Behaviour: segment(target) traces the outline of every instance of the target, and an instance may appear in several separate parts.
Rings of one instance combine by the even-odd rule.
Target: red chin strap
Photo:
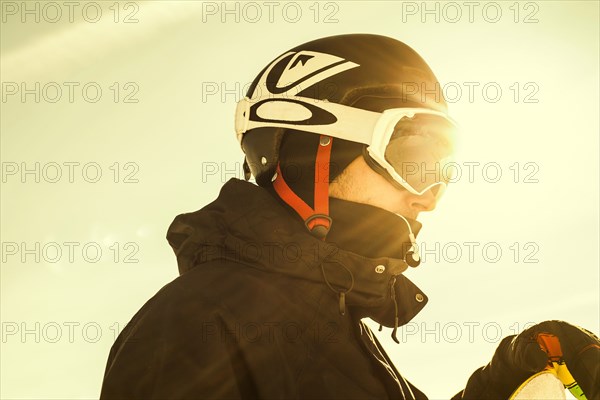
[[[333,138],[321,134],[315,164],[314,209],[309,206],[299,197],[294,193],[285,181],[281,172],[279,162],[276,171],[276,177],[273,183],[273,187],[283,201],[295,210],[299,216],[303,219],[308,230],[317,238],[324,240],[330,229],[332,221],[329,215],[329,189],[330,159],[332,143]]]

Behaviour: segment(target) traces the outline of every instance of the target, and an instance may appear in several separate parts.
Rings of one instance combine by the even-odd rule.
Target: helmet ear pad
[[[279,162],[285,180],[293,191],[309,205],[313,207],[314,188],[315,178],[325,179],[324,171],[319,171],[320,175],[315,177],[315,162],[320,136],[315,134],[296,130],[270,127],[253,129],[245,133],[241,145],[246,157],[246,161],[259,186],[270,186]],[[365,145],[344,140],[334,138],[332,146],[329,168],[329,182],[333,181],[356,157],[360,156]]]
[[[241,146],[245,154],[246,160],[252,174],[255,178],[258,185],[263,186],[267,186],[271,184],[271,180],[276,170],[277,164],[279,160],[280,148],[285,129],[268,127],[269,128],[255,128],[245,133],[242,141]]]

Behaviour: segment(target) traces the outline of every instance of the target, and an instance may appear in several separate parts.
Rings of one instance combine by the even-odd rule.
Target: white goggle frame
[[[454,120],[444,113],[424,108],[400,108],[388,109],[381,113],[361,109],[330,102],[297,96],[280,96],[272,94],[267,97],[250,98],[246,97],[238,102],[235,115],[235,130],[238,141],[241,143],[244,133],[254,128],[271,127],[294,129],[351,141],[366,144],[368,153],[377,163],[389,173],[392,178],[411,193],[418,195],[422,195],[436,185],[446,186],[446,182],[436,182],[419,191],[412,187],[394,168],[385,158],[385,151],[397,123],[404,117],[412,118],[417,114],[423,114],[440,116],[458,129],[458,125]],[[310,119],[313,115],[312,110],[316,110],[320,113],[324,112],[335,117],[335,121],[325,124],[310,123]],[[254,120],[250,118],[251,114],[259,118]]]

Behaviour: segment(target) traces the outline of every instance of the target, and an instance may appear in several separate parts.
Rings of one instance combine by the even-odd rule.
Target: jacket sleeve
[[[172,290],[161,294],[162,290],[140,310],[119,336],[111,349],[106,368],[100,396],[101,400],[118,399],[209,399],[216,398],[239,399],[256,397],[256,391],[234,335],[229,335],[224,327],[223,316],[217,307],[186,299],[184,294]]]

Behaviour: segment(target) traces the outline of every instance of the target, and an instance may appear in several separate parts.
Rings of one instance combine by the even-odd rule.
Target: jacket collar
[[[232,179],[223,186],[217,199],[199,211],[178,215],[169,228],[167,238],[176,253],[180,275],[214,259],[228,259],[269,272],[278,273],[328,286],[337,293],[343,292],[346,303],[358,317],[370,317],[385,326],[393,327],[395,314],[399,317],[398,325],[403,325],[412,319],[426,304],[428,298],[402,274],[408,267],[401,258],[385,257],[367,257],[340,247],[335,243],[324,242],[310,235],[301,220],[290,213],[264,188],[236,179]],[[398,310],[396,314],[391,295],[394,291]]]

